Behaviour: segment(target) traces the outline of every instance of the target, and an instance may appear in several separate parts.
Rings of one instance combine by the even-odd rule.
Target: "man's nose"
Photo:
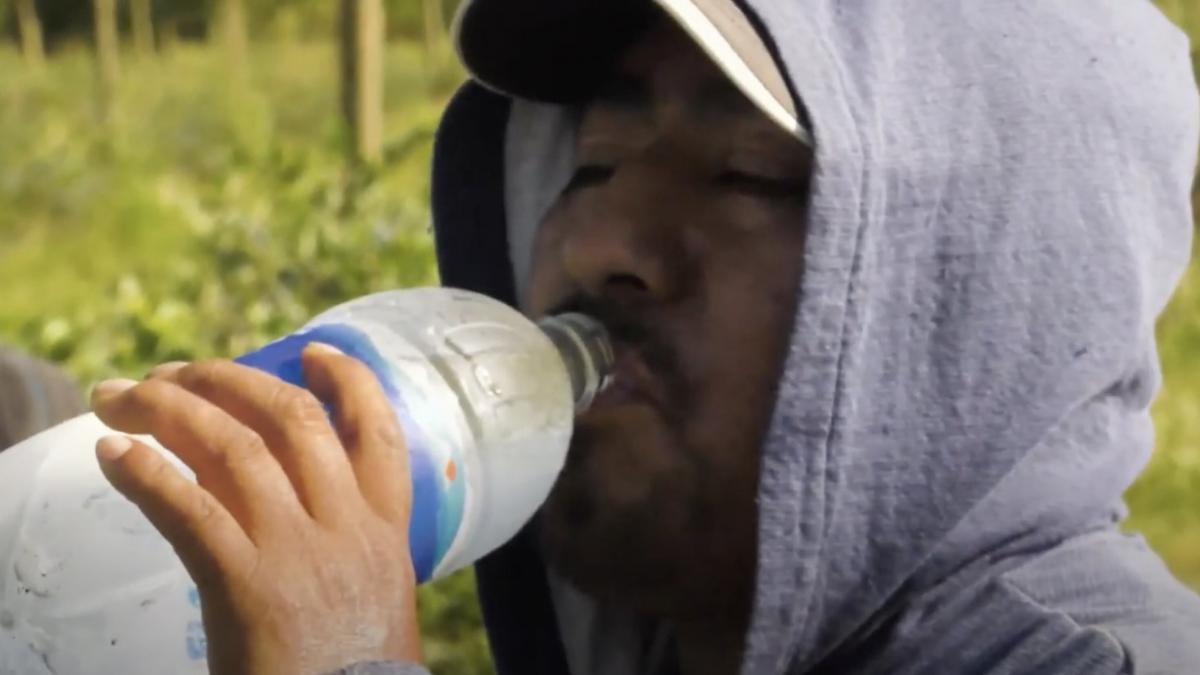
[[[677,202],[678,193],[660,171],[625,168],[614,174],[595,208],[580,217],[568,230],[562,244],[563,265],[567,274],[587,294],[629,304],[668,302],[683,292],[690,264],[686,243],[685,206]]]

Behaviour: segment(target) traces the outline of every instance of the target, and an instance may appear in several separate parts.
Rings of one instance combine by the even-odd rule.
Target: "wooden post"
[[[1195,40],[1197,26],[1196,22],[1197,14],[1197,8],[1195,2],[1177,2],[1177,19],[1178,25],[1182,28]],[[1193,46],[1193,52],[1197,47]]]
[[[95,49],[102,96],[106,103],[110,101],[114,93],[120,74],[119,47],[117,25],[116,0],[93,0]]]
[[[157,35],[159,42],[159,50],[163,53],[167,53],[176,48],[179,42],[179,19],[174,17],[163,19],[158,28]]]
[[[442,43],[445,38],[446,31],[443,5],[442,0],[423,0],[424,36],[427,55],[431,60],[437,57]]]
[[[1181,28],[1189,32],[1191,27],[1189,19],[1191,0],[1160,0],[1159,5],[1162,10],[1167,14],[1169,18]]]
[[[16,0],[15,9],[23,54],[26,61],[32,67],[39,68],[43,66],[45,61],[45,53],[41,23],[36,10],[35,0]]]
[[[154,28],[152,12],[152,0],[129,0],[131,31],[136,53],[141,57],[148,57],[154,53]]]
[[[382,157],[383,113],[383,77],[384,13],[382,0],[341,0],[341,18],[342,104],[346,122],[350,131],[353,155],[362,162],[377,163]]]
[[[219,15],[220,32],[225,43],[231,67],[234,71],[234,75],[239,78],[244,77],[248,66],[248,41],[246,25],[246,19],[243,0],[221,0]]]

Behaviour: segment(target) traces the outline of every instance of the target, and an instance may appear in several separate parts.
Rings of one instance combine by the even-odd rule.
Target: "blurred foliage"
[[[0,339],[65,364],[86,385],[113,375],[139,376],[158,361],[238,354],[295,328],[318,311],[343,300],[379,290],[436,283],[429,232],[428,171],[434,127],[444,102],[462,76],[443,59],[429,66],[419,45],[395,44],[387,51],[388,145],[383,166],[351,168],[346,161],[338,111],[335,52],[326,44],[280,43],[257,47],[248,79],[230,79],[216,50],[186,44],[151,63],[130,63],[118,97],[107,117],[92,105],[91,63],[85,51],[55,54],[45,74],[27,72],[15,51],[0,51],[0,144],[4,157],[0,167]],[[421,589],[420,604],[427,662],[436,672],[472,674],[492,672],[469,570]]]
[[[417,50],[399,47],[389,52],[392,119],[388,163],[376,169],[347,167],[338,117],[332,48],[287,45],[261,49],[251,84],[243,88],[221,75],[221,64],[204,50],[186,48],[128,74],[113,113],[104,122],[87,103],[90,72],[85,53],[65,54],[54,60],[55,72],[45,79],[31,74],[0,89],[0,143],[19,161],[0,163],[0,234],[7,243],[0,278],[7,289],[26,288],[35,277],[39,293],[9,293],[0,316],[0,329],[37,351],[64,362],[87,381],[169,358],[236,353],[298,325],[315,310],[365,292],[435,280],[428,237],[427,170],[432,134],[441,103],[458,76],[441,73],[414,75],[422,61]],[[111,290],[106,302],[84,301],[107,283]],[[47,251],[70,265],[47,265]]]
[[[0,339],[63,363],[86,385],[113,375],[138,376],[161,361],[235,354],[292,329],[323,308],[366,292],[436,281],[428,232],[428,166],[432,133],[445,100],[462,76],[447,53],[431,55],[413,39],[394,40],[386,53],[387,161],[374,169],[352,168],[344,161],[345,140],[338,114],[337,58],[329,39],[336,3],[314,0],[246,0],[254,43],[248,76],[233,79],[218,52],[202,43],[179,43],[152,61],[130,60],[112,105],[100,110],[89,54],[66,38],[78,31],[65,18],[51,63],[41,73],[24,68],[16,49],[0,41],[0,296]],[[1159,445],[1151,465],[1129,494],[1132,527],[1142,531],[1181,577],[1200,589],[1200,375],[1200,271],[1193,265],[1158,327],[1166,384],[1154,407]],[[468,675],[491,672],[469,571],[421,589],[420,605],[427,660],[435,672]],[[420,35],[420,0],[388,0],[392,36]],[[190,16],[203,27],[214,1],[155,0],[157,17]],[[1191,0],[1163,0],[1172,16],[1200,30],[1200,11]],[[39,0],[39,6],[70,15],[88,0]]]
[[[336,27],[339,0],[245,0],[248,27],[252,34],[292,38],[309,38],[329,36]],[[92,0],[35,0],[50,46],[65,44],[89,38],[91,27]],[[185,37],[202,38],[209,32],[220,0],[153,0],[153,14],[157,22],[175,24]],[[388,32],[394,38],[420,38],[424,28],[422,0],[384,0],[388,21]],[[13,0],[0,0],[0,31],[14,31]],[[445,24],[449,24],[460,0],[434,0],[441,3]],[[122,30],[128,30],[128,21],[122,20]],[[128,12],[127,6],[122,6],[122,12]]]

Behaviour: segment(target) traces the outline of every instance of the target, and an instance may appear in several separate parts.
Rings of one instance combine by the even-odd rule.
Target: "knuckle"
[[[217,505],[214,498],[206,491],[202,490],[197,490],[192,509],[191,518],[196,527],[203,528],[211,526],[216,520],[219,513]]]
[[[220,464],[226,471],[235,470],[244,465],[257,460],[270,453],[263,439],[258,434],[251,432],[249,433],[230,433],[221,435],[213,443],[213,453]]]
[[[292,385],[282,384],[274,390],[271,396],[271,408],[277,411],[282,418],[287,420],[292,424],[298,424],[306,427],[326,423],[326,413],[320,401],[310,391]]]
[[[216,386],[224,369],[227,365],[226,361],[219,359],[207,359],[186,366],[179,370],[176,378],[180,385],[194,392],[201,394],[212,391]]]
[[[172,394],[172,385],[158,380],[148,380],[138,384],[128,391],[126,401],[130,408],[140,413],[146,413],[157,416],[167,398]]]
[[[396,420],[390,415],[381,415],[382,419],[375,419],[369,425],[372,440],[378,445],[392,450],[399,451],[405,448],[406,444],[403,434]]]
[[[208,598],[220,598],[223,602],[246,593],[245,587],[240,582],[239,570],[224,556],[218,551],[214,551],[205,547],[196,551],[192,564],[187,565],[189,574],[196,585],[201,597],[202,606],[211,602]],[[257,557],[251,563],[257,565]]]
[[[170,476],[169,469],[171,468],[165,460],[155,452],[140,453],[137,458],[143,470],[147,482],[153,484],[160,485]]]
[[[376,417],[368,417],[364,419],[360,418],[356,424],[352,424],[345,434],[349,443],[356,447],[365,447],[389,449],[398,452],[406,447],[403,434],[394,419],[380,419]]]

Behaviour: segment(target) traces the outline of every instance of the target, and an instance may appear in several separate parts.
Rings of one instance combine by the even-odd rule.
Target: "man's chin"
[[[593,409],[577,421],[566,463],[538,517],[536,527],[542,556],[553,570],[581,590],[600,597],[624,596],[630,593],[658,593],[674,578],[677,551],[661,546],[671,532],[658,532],[685,496],[662,490],[664,484],[675,484],[685,463],[682,459],[678,435],[655,407],[636,402]]]
[[[664,604],[660,596],[669,596],[672,583],[678,575],[667,572],[661,564],[650,564],[641,560],[645,551],[602,533],[585,531],[573,532],[567,531],[552,512],[547,514],[551,520],[539,519],[538,542],[541,555],[548,569],[576,589],[598,600],[615,604],[643,612],[653,612],[662,609]]]
[[[651,603],[652,597],[668,592],[678,580],[678,548],[664,545],[679,528],[669,527],[667,532],[656,532],[663,509],[652,505],[614,502],[593,491],[594,485],[580,483],[581,475],[566,476],[569,482],[559,485],[538,514],[536,533],[541,556],[551,570],[580,590],[594,597],[645,610],[658,607],[659,601]]]

